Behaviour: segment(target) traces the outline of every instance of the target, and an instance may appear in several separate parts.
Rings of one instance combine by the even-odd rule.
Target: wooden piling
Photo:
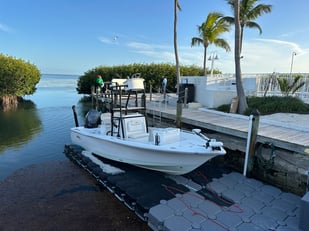
[[[181,128],[181,124],[182,110],[182,100],[178,98],[177,102],[176,115],[176,126],[177,128]]]

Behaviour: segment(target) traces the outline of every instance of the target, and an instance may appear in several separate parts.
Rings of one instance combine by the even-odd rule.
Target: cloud
[[[301,53],[299,54],[305,53],[303,49],[301,49],[301,47],[296,43],[291,42],[282,40],[268,39],[258,39],[256,40],[261,41],[263,42],[272,44],[281,46],[287,49],[289,48],[293,51],[297,53]]]
[[[0,30],[6,32],[11,32],[14,30],[10,28],[6,25],[2,23],[0,23]]]
[[[243,57],[242,63],[243,71],[249,73],[263,73],[267,72],[270,73],[274,71],[284,73],[289,73],[291,68],[292,58],[292,53],[296,52],[297,56],[293,58],[293,70],[296,72],[308,72],[307,64],[305,64],[309,57],[308,51],[300,46],[299,44],[293,42],[281,40],[271,39],[254,39],[256,40],[244,41],[243,47]]]

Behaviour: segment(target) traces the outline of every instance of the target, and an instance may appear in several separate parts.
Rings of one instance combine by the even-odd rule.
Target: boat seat
[[[123,120],[124,128],[124,133],[126,138],[140,138],[148,136],[145,119],[143,116],[140,116],[136,117],[128,117]]]

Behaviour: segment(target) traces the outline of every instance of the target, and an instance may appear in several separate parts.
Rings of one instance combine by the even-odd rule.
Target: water
[[[66,159],[63,153],[64,145],[70,143],[70,134],[69,129],[75,125],[71,105],[77,105],[78,117],[81,124],[83,119],[83,106],[79,101],[82,96],[77,94],[76,87],[78,76],[64,75],[43,75],[37,86],[36,93],[31,96],[26,96],[25,99],[31,100],[33,103],[24,108],[13,112],[7,113],[0,112],[0,181],[18,169],[30,165],[52,160],[57,160]]]

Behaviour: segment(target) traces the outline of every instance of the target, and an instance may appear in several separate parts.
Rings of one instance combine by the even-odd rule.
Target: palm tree
[[[179,61],[177,45],[177,10],[181,10],[181,8],[179,4],[178,0],[174,0],[174,50],[175,54],[176,68],[177,88],[177,94],[179,97],[179,92],[180,76],[180,72]]]
[[[207,49],[210,44],[214,44],[216,46],[223,48],[227,51],[230,51],[230,47],[226,40],[218,37],[224,32],[228,32],[230,28],[228,23],[226,21],[222,20],[223,16],[221,13],[216,12],[212,12],[210,13],[209,13],[206,19],[198,28],[199,37],[193,37],[191,42],[191,46],[200,45],[202,44],[204,47],[204,58],[203,65],[204,73],[205,77],[207,75],[206,64],[207,53]]]
[[[270,13],[272,7],[271,5],[261,4],[255,5],[260,0],[226,0],[231,7],[235,16],[233,17],[226,16],[222,18],[227,22],[235,25],[235,66],[236,84],[238,100],[238,113],[243,113],[248,107],[242,83],[241,76],[241,71],[240,60],[241,56],[244,27],[257,28],[261,35],[262,31],[260,25],[253,21],[260,16],[265,13]]]
[[[285,96],[290,96],[288,95],[293,94],[297,91],[306,84],[304,83],[306,82],[302,81],[303,76],[301,75],[296,75],[295,77],[291,78],[284,77],[280,77],[277,79],[279,86],[279,87],[281,91]]]
[[[262,30],[259,24],[253,21],[263,14],[270,13],[272,9],[272,5],[262,4],[258,4],[256,3],[260,1],[258,0],[240,0],[239,3],[240,10],[239,14],[240,26],[240,53],[242,50],[243,33],[245,27],[258,29],[260,34],[262,34]],[[234,13],[235,3],[238,1],[232,0],[226,0],[227,2],[231,7]],[[233,18],[235,17],[226,16],[223,19],[232,24],[234,24],[235,19]]]

